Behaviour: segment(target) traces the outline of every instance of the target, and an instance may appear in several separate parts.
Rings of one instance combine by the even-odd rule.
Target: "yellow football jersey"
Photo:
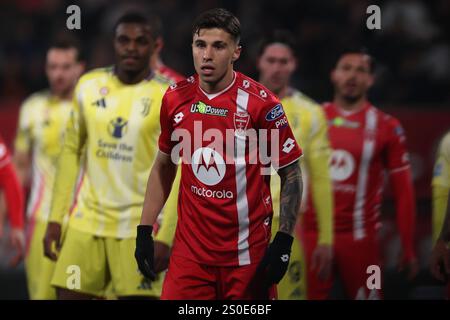
[[[436,160],[432,182],[433,196],[433,214],[432,218],[433,222],[432,229],[433,227],[433,240],[436,241],[440,233],[446,212],[450,187],[450,131],[442,138]]]
[[[122,238],[136,237],[136,227],[139,223],[149,174],[158,148],[157,141],[160,132],[159,117],[162,98],[168,86],[167,82],[159,76],[153,76],[133,85],[123,84],[117,77],[112,68],[95,69],[81,77],[75,89],[72,115],[68,124],[64,146],[59,162],[52,203],[51,220],[60,222],[64,214],[68,212],[70,204],[69,195],[74,186],[81,159],[81,150],[85,147],[86,159],[84,165],[84,173],[74,209],[70,218],[69,225],[75,229],[99,236]]]
[[[32,180],[31,193],[27,208],[27,216],[38,221],[47,221],[50,211],[50,205],[57,160],[62,148],[64,134],[72,107],[72,101],[65,101],[51,95],[49,91],[43,91],[31,95],[23,104],[20,110],[18,129],[15,141],[15,150],[19,152],[31,153],[32,157]]]
[[[333,210],[333,203],[331,181],[328,167],[329,159],[331,152],[328,137],[327,122],[321,106],[295,89],[289,88],[288,93],[281,101],[293,132],[303,151],[303,155],[300,159],[302,171],[304,188],[303,188],[302,211],[304,208],[309,190],[311,190],[313,203],[316,210],[319,227],[319,242],[323,244],[329,244],[332,242]],[[280,179],[278,175],[274,175],[271,179],[271,190],[273,201],[274,214],[279,215],[280,199]]]

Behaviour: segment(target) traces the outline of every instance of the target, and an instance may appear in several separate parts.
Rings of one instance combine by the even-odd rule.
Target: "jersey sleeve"
[[[409,169],[410,165],[409,158],[406,146],[406,137],[403,129],[399,121],[394,118],[391,118],[388,125],[387,130],[388,139],[387,148],[385,156],[386,163],[386,167],[390,173],[402,170]]]
[[[24,222],[23,214],[24,202],[24,198],[22,189],[10,158],[10,156],[7,147],[0,136],[0,189],[4,192],[8,214],[11,225],[14,228],[23,228]]]
[[[52,197],[50,217],[48,221],[62,223],[64,216],[69,213],[70,208],[72,201],[80,166],[83,149],[87,136],[86,128],[83,114],[82,91],[79,83],[75,89],[73,107],[64,138],[64,144],[58,160]]]
[[[14,147],[16,152],[20,152],[27,153],[30,151],[32,144],[32,119],[33,115],[32,104],[30,100],[26,100],[22,105],[20,109],[19,115],[19,119],[16,137],[14,143]]]
[[[415,258],[414,237],[416,216],[415,199],[414,190],[408,154],[406,147],[406,138],[402,127],[399,121],[394,118],[390,118],[387,129],[388,139],[386,158],[386,167],[389,171],[390,175],[390,180],[393,190],[396,204],[397,222],[404,252],[404,259],[408,260]]]
[[[161,131],[158,143],[160,151],[166,154],[170,155],[173,147],[174,143],[171,139],[173,129],[174,131],[172,121],[177,121],[171,119],[169,115],[169,105],[167,97],[167,92],[163,97],[161,106],[160,117],[160,123]],[[182,117],[181,114],[177,116]]]
[[[311,128],[310,142],[308,146],[304,146],[305,152],[305,160],[310,180],[313,203],[317,215],[319,234],[319,238],[318,242],[321,244],[331,244],[333,235],[333,213],[334,207],[333,200],[332,185],[328,165],[331,153],[328,135],[327,123],[324,115],[321,109],[317,109],[317,113],[314,114],[315,118]]]
[[[447,133],[442,140],[440,144],[436,162],[434,168],[432,183],[433,186],[440,186],[450,188],[450,133]]]
[[[0,136],[0,170],[3,166],[4,167],[10,163],[11,161],[10,155],[5,143],[4,142],[2,138]]]
[[[273,99],[268,102],[264,103],[257,117],[258,129],[267,129],[267,148],[270,152],[270,156],[273,167],[278,170],[298,160],[302,154],[302,150],[298,144],[289,125],[288,120],[282,105],[278,100]],[[260,144],[265,142],[260,140]]]
[[[450,190],[450,133],[447,133],[442,140],[440,144],[434,169],[432,183],[432,237],[434,242],[437,240],[440,234],[445,218]]]

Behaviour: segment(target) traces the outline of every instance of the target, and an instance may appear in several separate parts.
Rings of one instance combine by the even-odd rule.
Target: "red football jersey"
[[[328,102],[324,107],[329,126],[329,137],[331,146],[333,150],[330,162],[330,172],[333,183],[335,207],[334,228],[335,232],[353,232],[354,239],[360,239],[369,234],[373,234],[379,227],[379,212],[382,198],[385,170],[390,173],[401,170],[410,170],[409,157],[406,149],[404,132],[398,120],[391,116],[384,113],[368,103],[360,110],[353,112],[347,112]],[[309,231],[316,230],[315,214],[309,205],[303,221],[305,230]]]
[[[207,94],[199,87],[198,76],[192,77],[169,88],[163,99],[161,110],[161,134],[159,140],[159,149],[166,154],[180,154],[183,160],[181,171],[181,179],[178,203],[178,221],[172,253],[201,263],[218,266],[230,266],[245,265],[258,262],[262,257],[270,239],[270,222],[273,214],[267,166],[271,164],[276,168],[282,168],[296,161],[301,155],[301,151],[290,128],[279,100],[269,91],[260,84],[235,71],[233,82],[221,92],[213,94]],[[173,137],[182,137],[179,142]]]
[[[157,71],[166,78],[172,83],[176,83],[184,80],[186,78],[174,70],[170,68],[165,65],[161,65],[158,69]]]

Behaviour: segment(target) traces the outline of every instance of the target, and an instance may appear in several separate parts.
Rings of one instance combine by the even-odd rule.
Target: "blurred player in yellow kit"
[[[327,125],[325,117],[319,105],[303,94],[289,85],[290,79],[296,68],[295,43],[290,32],[283,30],[275,30],[272,34],[263,40],[260,46],[257,66],[260,74],[259,81],[279,97],[292,129],[296,138],[304,152],[304,156],[300,159],[304,180],[304,190],[301,211],[306,210],[307,206],[314,206],[316,211],[319,225],[319,242],[313,255],[315,269],[319,278],[325,278],[330,274],[332,257],[332,227],[333,205],[331,183],[328,167],[330,149],[327,132]],[[292,248],[292,252],[287,274],[281,281],[277,288],[279,299],[287,299],[291,300],[306,299],[306,285],[305,262],[303,256],[301,244],[297,232],[297,236]],[[271,192],[273,199],[274,212],[279,212],[280,200],[280,178],[275,174],[271,179]],[[279,217],[274,216],[271,230],[277,230]]]
[[[82,77],[76,86],[72,114],[67,130],[63,150],[59,159],[52,202],[51,212],[44,243],[46,255],[57,261],[52,283],[56,287],[59,299],[86,299],[104,296],[106,287],[111,283],[114,295],[120,298],[160,297],[160,283],[151,283],[140,274],[134,256],[136,230],[143,205],[146,183],[157,148],[157,140],[160,131],[159,118],[161,99],[168,86],[167,81],[153,73],[148,63],[155,47],[155,36],[147,17],[138,13],[128,13],[121,17],[114,28],[114,44],[116,63],[113,67],[93,70]],[[66,237],[60,250],[54,250],[54,246],[59,247],[62,217],[69,211],[71,193],[75,185],[83,147],[86,153],[85,171],[74,209],[70,217]],[[167,233],[160,231],[155,239],[162,237]],[[176,211],[167,207],[165,212]]]
[[[440,144],[437,156],[432,183],[432,191],[433,195],[432,199],[433,213],[432,219],[433,237],[434,246],[431,261],[431,270],[433,274],[437,279],[447,281],[447,299],[450,299],[450,210],[449,206],[450,186],[450,131],[443,138]]]
[[[57,158],[61,150],[66,124],[72,108],[72,95],[76,82],[82,73],[84,66],[80,58],[80,49],[76,41],[68,38],[56,42],[47,50],[46,63],[46,72],[49,84],[49,90],[38,92],[30,96],[23,104],[20,111],[18,130],[15,142],[15,149],[14,158],[22,184],[26,186],[31,178],[31,192],[27,208],[27,242],[25,263],[29,295],[30,299],[56,299],[55,289],[51,287],[50,282],[54,267],[54,263],[44,256],[42,243],[50,210],[50,205],[56,166]]]

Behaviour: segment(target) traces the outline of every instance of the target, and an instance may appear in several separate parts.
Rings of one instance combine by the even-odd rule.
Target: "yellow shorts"
[[[54,262],[44,256],[43,241],[47,225],[47,223],[43,221],[36,221],[34,225],[30,226],[32,228],[31,233],[31,238],[28,240],[29,242],[27,254],[25,258],[25,268],[27,279],[27,283],[29,295],[29,298],[33,300],[45,300],[56,299],[56,291],[50,284],[55,266]]]
[[[306,300],[306,266],[303,252],[301,244],[296,235],[294,239],[291,251],[291,255],[287,272],[280,282],[277,286],[277,294],[279,300]],[[272,223],[272,235],[275,235],[279,226],[279,218],[274,216]]]
[[[146,296],[160,298],[164,273],[158,274],[157,281],[151,282],[144,278],[139,271],[134,255],[136,238],[121,239],[106,237],[99,237],[73,228],[69,225],[65,239],[57,261],[55,271],[51,282],[53,286],[92,295],[99,297],[106,297]]]

